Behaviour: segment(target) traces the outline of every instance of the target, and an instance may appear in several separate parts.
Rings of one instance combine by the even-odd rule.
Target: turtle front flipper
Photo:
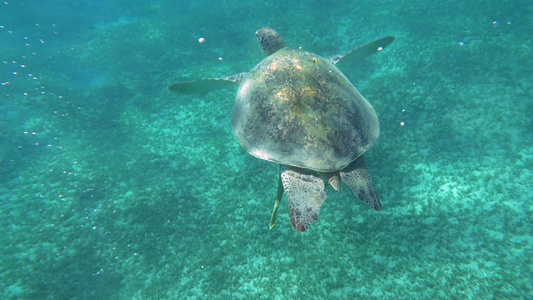
[[[336,64],[342,59],[344,63],[345,62],[353,61],[361,59],[374,54],[381,51],[386,47],[392,43],[396,38],[393,36],[387,36],[371,42],[356,48],[348,52],[340,54],[335,55],[328,57],[331,63]]]
[[[359,199],[367,204],[373,209],[377,211],[381,211],[381,205],[374,191],[372,181],[366,167],[365,159],[361,156],[358,158],[345,168],[339,172],[342,180],[344,182],[350,187],[352,191]]]
[[[318,219],[321,205],[325,200],[327,196],[324,190],[325,186],[323,181],[319,176],[308,170],[292,167],[283,166],[281,172],[281,179],[284,190],[287,194],[289,205],[289,211],[292,228],[299,232],[304,232],[308,229],[310,225]]]
[[[168,86],[168,89],[173,92],[181,94],[205,94],[212,91],[225,88],[232,86],[241,82],[246,73],[239,73],[223,78],[215,78],[194,80],[186,81],[182,81],[174,83]]]

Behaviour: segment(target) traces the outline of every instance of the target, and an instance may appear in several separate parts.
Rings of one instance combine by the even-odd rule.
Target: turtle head
[[[280,34],[273,29],[269,27],[265,27],[256,31],[256,35],[259,45],[261,49],[267,56],[272,54],[277,51],[287,46],[286,45],[282,38]]]

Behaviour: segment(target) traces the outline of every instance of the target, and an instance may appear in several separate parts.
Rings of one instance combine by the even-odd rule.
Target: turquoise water
[[[533,109],[532,1],[444,1],[423,3],[419,1],[181,1],[33,1],[0,2],[0,298],[53,299],[533,299],[533,130],[531,113]],[[241,148],[231,130],[231,113],[236,89],[219,90],[203,96],[183,96],[169,93],[165,86],[179,79],[221,77],[248,70],[263,59],[255,41],[254,30],[267,25],[279,30],[288,44],[327,56],[346,51],[386,35],[395,35],[398,39],[384,51],[357,63],[338,66],[377,110],[381,126],[381,137],[365,158],[383,209],[377,213],[355,199],[346,186],[339,195],[330,188],[319,219],[304,235],[290,228],[286,198],[282,200],[276,227],[269,231],[270,216],[277,190],[278,165],[252,157]]]

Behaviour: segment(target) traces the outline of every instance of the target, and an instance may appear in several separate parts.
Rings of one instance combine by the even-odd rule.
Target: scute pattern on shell
[[[379,135],[379,125],[375,111],[370,104],[335,66],[327,60],[315,54],[298,49],[283,48],[268,57],[251,70],[240,86],[235,103],[232,123],[235,135],[243,147],[254,156],[270,161],[323,172],[338,171],[345,167],[371,147]]]

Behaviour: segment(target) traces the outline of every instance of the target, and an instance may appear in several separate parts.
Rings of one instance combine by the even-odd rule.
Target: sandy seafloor
[[[0,298],[5,299],[506,299],[533,299],[533,128],[532,123],[533,101],[533,6],[531,1],[204,1],[42,1],[33,0],[0,2]],[[236,88],[216,91],[203,96],[182,96],[169,93],[165,87],[175,80],[225,76],[250,69],[263,58],[255,42],[254,30],[267,25],[279,30],[289,45],[329,56],[390,34],[398,38],[389,48],[356,64],[337,65],[377,110],[381,126],[381,137],[365,157],[384,210],[377,213],[355,199],[347,187],[338,195],[330,187],[318,221],[304,235],[291,230],[284,197],[274,230],[267,228],[277,188],[278,165],[252,157],[241,148],[231,130],[231,115]]]

